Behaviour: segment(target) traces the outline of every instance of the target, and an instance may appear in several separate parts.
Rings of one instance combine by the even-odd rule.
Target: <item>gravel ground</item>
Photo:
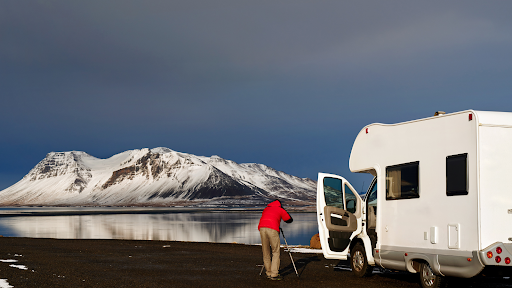
[[[65,240],[0,237],[0,260],[17,260],[17,262],[0,262],[0,279],[5,279],[11,286],[18,287],[228,287],[367,287],[371,288],[400,287],[419,287],[416,275],[402,272],[379,272],[368,278],[356,278],[347,268],[347,263],[334,260],[327,260],[320,254],[292,254],[300,276],[296,276],[288,254],[281,250],[281,273],[284,279],[280,281],[271,281],[259,275],[262,263],[260,246],[229,244],[158,241],[112,240]],[[512,287],[512,281],[494,278],[465,280],[459,284],[465,287]]]

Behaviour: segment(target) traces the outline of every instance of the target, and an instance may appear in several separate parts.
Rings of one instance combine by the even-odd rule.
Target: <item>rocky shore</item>
[[[322,254],[292,253],[300,277],[296,276],[288,254],[282,250],[281,255],[281,281],[271,281],[260,275],[262,261],[260,246],[254,245],[183,242],[157,241],[111,240],[65,240],[0,237],[0,280],[0,287],[184,287],[356,287],[419,287],[415,275],[404,273],[376,273],[372,277],[361,279],[352,275],[345,263],[335,260],[326,260]],[[465,287],[510,287],[510,281],[496,283],[487,281],[485,285],[480,282],[467,282]]]

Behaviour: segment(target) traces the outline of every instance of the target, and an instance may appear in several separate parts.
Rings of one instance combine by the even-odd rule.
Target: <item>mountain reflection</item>
[[[157,214],[121,214],[99,215],[47,216],[24,216],[0,218],[0,231],[4,231],[4,236],[43,238],[76,239],[119,239],[142,240],[160,240],[206,242],[260,244],[260,237],[257,229],[260,213],[226,212],[209,212],[207,213],[179,213]],[[289,245],[309,245],[309,240],[318,230],[315,213],[291,213],[295,221],[291,224],[282,224]]]

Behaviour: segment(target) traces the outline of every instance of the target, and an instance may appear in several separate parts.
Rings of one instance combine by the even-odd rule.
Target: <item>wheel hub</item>
[[[363,269],[364,263],[364,255],[360,252],[362,251],[356,251],[354,254],[353,265],[355,270],[360,271]]]
[[[429,287],[433,286],[435,281],[435,277],[436,277],[433,273],[429,265],[424,265],[426,266],[425,269],[422,270],[422,279],[424,284]]]

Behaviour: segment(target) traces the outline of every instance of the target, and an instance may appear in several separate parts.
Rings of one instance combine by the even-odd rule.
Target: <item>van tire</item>
[[[371,275],[373,271],[373,266],[369,265],[364,247],[360,243],[356,243],[352,248],[350,252],[350,265],[353,272],[357,277],[367,277]]]
[[[420,283],[421,287],[426,288],[438,288],[447,287],[447,282],[445,277],[439,275],[435,275],[432,270],[428,263],[424,262],[420,264],[420,269],[419,273],[420,279]]]

